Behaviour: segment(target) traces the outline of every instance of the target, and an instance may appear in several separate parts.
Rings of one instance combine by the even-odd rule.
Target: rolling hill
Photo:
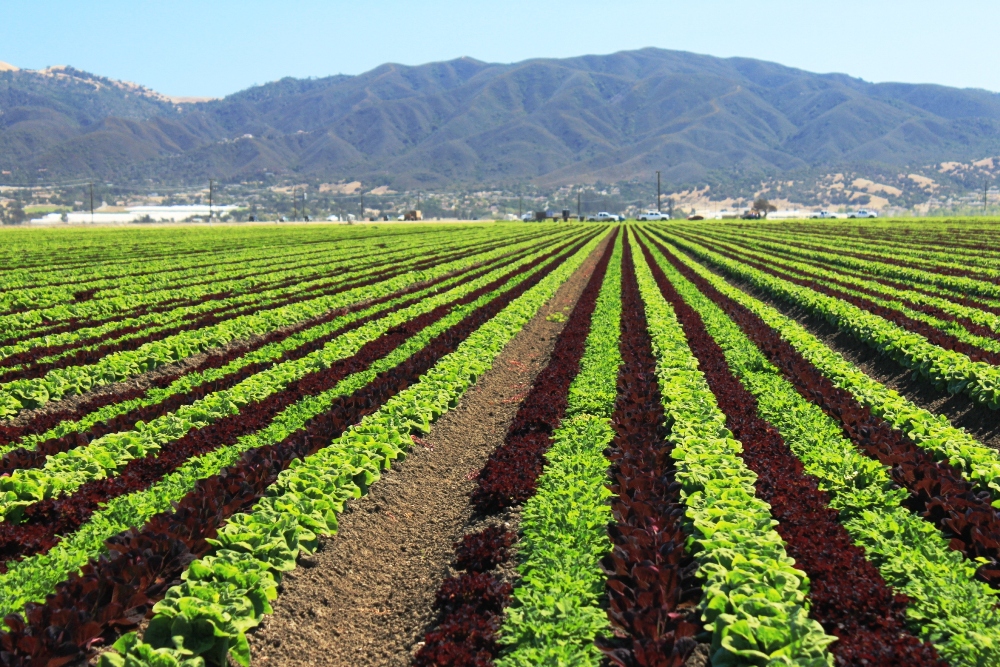
[[[208,178],[247,179],[270,173],[329,179],[358,178],[404,188],[437,188],[463,184],[532,182],[540,186],[647,178],[653,169],[663,170],[664,183],[676,187],[712,179],[799,173],[867,163],[889,171],[944,161],[965,162],[1000,153],[1000,95],[989,91],[894,83],[875,84],[840,74],[817,74],[753,59],[713,57],[651,48],[602,56],[531,60],[514,64],[490,64],[467,58],[412,67],[388,63],[362,75],[303,80],[290,78],[245,90],[219,100],[196,103],[178,102],[141,87],[66,68],[32,71],[0,68],[0,166],[3,182],[84,178],[194,182]]]

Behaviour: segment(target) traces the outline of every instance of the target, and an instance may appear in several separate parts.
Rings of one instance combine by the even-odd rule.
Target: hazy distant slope
[[[1000,94],[930,85],[872,84],[840,74],[819,75],[749,58],[722,59],[654,48],[603,56],[532,60],[510,65],[487,64],[468,58],[413,67],[387,64],[359,76],[337,76],[312,80],[287,79],[246,90],[214,102],[177,106],[152,94],[136,94],[80,72],[72,82],[27,72],[0,73],[0,166],[24,177],[44,167],[49,175],[192,180],[208,177],[237,178],[272,172],[386,180],[398,187],[434,187],[460,182],[505,182],[528,179],[548,183],[628,179],[661,169],[668,184],[695,182],[710,172],[783,172],[865,162],[900,166],[948,160],[966,160],[1000,153]],[[79,83],[89,78],[104,85]]]

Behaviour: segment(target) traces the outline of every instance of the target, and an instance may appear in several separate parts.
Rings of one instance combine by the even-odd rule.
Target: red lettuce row
[[[369,308],[417,291],[422,294],[347,324],[327,334],[286,352],[272,361],[251,363],[224,377],[203,383],[189,391],[172,395],[155,404],[143,406],[95,425],[85,431],[71,433],[39,443],[30,449],[20,448],[5,454],[0,461],[0,474],[42,465],[47,456],[76,447],[85,446],[91,441],[104,435],[131,429],[140,421],[146,422],[199,399],[210,393],[230,388],[247,378],[274,365],[299,358],[319,349],[336,337],[415,303],[426,297],[426,290],[456,277],[454,273],[427,282],[418,284],[379,299],[361,302],[352,306],[335,310],[323,316],[283,332],[273,332],[245,348],[238,348],[226,354],[212,356],[190,372],[220,367],[241,356],[269,344],[279,342],[308,327],[320,325],[349,313]],[[460,276],[462,280],[474,280],[493,269],[495,263]],[[515,255],[505,255],[502,259],[522,258],[523,252]],[[178,376],[170,375],[172,382]],[[136,391],[141,396],[146,392]]]
[[[825,285],[815,280],[801,278],[765,264],[742,257],[734,256],[714,244],[711,249],[726,257],[736,260],[777,277],[835,298],[840,299],[881,317],[905,329],[924,336],[928,341],[945,349],[962,353],[974,361],[981,361],[994,365],[1000,365],[1000,353],[987,350],[960,340],[954,336],[932,325],[908,316],[897,310]],[[951,321],[958,320],[955,316],[945,313],[934,316]],[[997,337],[991,331],[990,337]]]
[[[321,393],[333,387],[348,375],[365,370],[372,362],[388,354],[406,340],[443,317],[457,306],[468,304],[502,286],[512,277],[510,273],[496,280],[393,329],[377,339],[362,346],[355,355],[291,383],[283,390],[243,407],[238,414],[222,418],[200,429],[194,430],[154,454],[130,461],[117,475],[89,481],[70,495],[36,502],[27,508],[21,523],[0,522],[0,560],[5,561],[35,553],[43,553],[59,541],[61,535],[71,533],[91,517],[101,505],[116,497],[144,489],[175,470],[190,458],[236,442],[241,437],[264,428],[284,409],[305,397]],[[515,273],[528,272],[560,251],[554,250],[518,268]],[[558,259],[541,271],[546,273],[559,263]]]
[[[137,349],[148,342],[184,331],[192,331],[243,315],[262,310],[258,303],[235,307],[228,305],[201,314],[180,324],[162,329],[148,335],[124,340],[111,340],[146,329],[143,325],[128,327],[90,338],[61,345],[36,347],[0,360],[0,366],[27,365],[0,373],[0,383],[18,379],[40,377],[52,369],[92,363],[114,352]],[[422,270],[444,262],[453,261],[485,251],[477,248],[434,257],[402,269],[394,267],[380,271],[361,280],[346,283],[336,280],[315,286],[304,292],[279,298],[267,304],[267,308],[276,308],[322,296],[331,296],[379,280],[391,278],[406,271]],[[52,361],[43,361],[46,357],[96,343],[102,340],[112,341],[92,349],[84,349]],[[234,295],[227,293],[211,294],[199,301],[208,301],[228,298]],[[261,286],[245,293],[249,294],[278,288],[276,286]],[[296,284],[297,280],[290,280],[286,286]]]
[[[161,258],[166,254],[175,259],[191,255],[202,255],[208,257],[211,261],[141,271],[130,271],[132,264],[126,264],[126,272],[92,278],[84,281],[74,280],[44,283],[48,287],[76,285],[82,286],[91,282],[125,277],[132,278],[200,269],[209,269],[203,273],[199,273],[199,277],[215,275],[220,267],[244,264],[244,259],[240,257],[235,259],[219,259],[215,247],[209,252],[202,250],[183,250],[174,245],[170,245],[167,254],[162,248],[157,248],[140,259]],[[317,245],[329,245],[333,248],[333,242],[328,238],[313,239],[293,238],[289,237],[289,243],[268,245],[268,249],[281,253],[270,258],[303,257],[312,254],[326,252],[326,249],[292,252],[282,251],[282,246],[293,246],[297,249]],[[52,268],[63,269],[79,266],[92,267],[93,257],[72,262],[59,262]],[[407,236],[426,234],[426,231],[396,232],[392,238],[396,239]],[[364,248],[364,239],[356,238],[351,240]],[[24,267],[12,266],[4,266],[5,271]],[[130,262],[141,261],[133,256]],[[250,249],[245,247],[236,249],[245,251]],[[115,263],[125,263],[119,260]]]
[[[615,436],[609,449],[613,522],[608,528],[614,550],[600,563],[608,577],[609,616],[616,636],[596,641],[612,664],[627,667],[682,667],[698,643],[695,637],[703,628],[696,609],[702,593],[695,577],[697,565],[684,548],[687,536],[683,530],[684,508],[680,501],[680,484],[674,481],[674,466],[666,440],[667,426],[655,371],[656,363],[647,326],[645,311],[640,296],[630,244],[624,244],[620,350],[623,362],[618,380],[618,395],[612,420]]]
[[[471,500],[478,511],[487,516],[522,503],[534,493],[536,481],[544,465],[544,454],[550,443],[549,436],[558,426],[566,410],[569,386],[578,372],[598,295],[614,249],[617,230],[610,240],[562,331],[557,338],[548,363],[537,377],[509,427],[503,444],[491,456],[481,472]],[[415,657],[414,664],[421,667],[440,666],[491,665],[499,650],[498,632],[502,623],[502,611],[509,603],[512,590],[493,570],[510,558],[509,548],[516,536],[503,528],[489,527],[481,531],[468,534],[456,546],[455,568],[466,573],[445,579],[437,595],[435,606],[441,614],[439,621],[425,636],[424,645]]]
[[[85,658],[91,646],[138,625],[168,588],[180,582],[180,576],[190,562],[207,553],[218,528],[231,515],[252,505],[292,461],[310,454],[327,445],[347,428],[383,405],[388,399],[415,382],[443,356],[455,350],[461,342],[520,295],[541,281],[560,260],[555,261],[433,339],[429,344],[394,369],[381,374],[362,389],[335,402],[332,408],[277,444],[248,451],[237,464],[212,477],[199,481],[195,489],[181,500],[174,511],[156,515],[140,529],[132,529],[108,541],[109,553],[91,561],[59,586],[44,604],[27,604],[24,616],[16,614],[4,618],[9,630],[0,636],[0,665],[7,667],[29,667],[65,664]]]
[[[131,276],[123,282],[127,287],[127,292],[146,296],[145,303],[139,303],[138,307],[158,308],[169,301],[181,304],[188,302],[201,302],[207,294],[192,296],[179,295],[171,296],[172,292],[224,283],[219,285],[221,291],[233,296],[232,289],[225,289],[225,283],[232,285],[253,277],[258,283],[243,289],[238,294],[249,294],[269,289],[268,285],[289,284],[288,278],[272,274],[293,273],[304,267],[323,264],[314,257],[310,258],[302,253],[291,253],[287,257],[273,256],[266,259],[266,264],[251,264],[229,272],[209,271],[172,280],[162,279],[160,272],[152,282],[136,282],[136,276]],[[64,294],[69,293],[65,298],[50,298],[22,307],[5,310],[0,316],[35,310],[44,312],[48,307],[80,303],[69,289],[55,290]],[[122,277],[85,282],[79,285],[91,284],[91,288],[78,292],[82,295],[93,291],[99,300],[107,297],[121,296],[117,288],[122,285]],[[326,260],[341,264],[358,260],[366,261],[374,258],[370,248],[356,248],[325,254]],[[318,265],[319,271],[311,274],[310,281],[329,275],[336,275],[335,271]],[[40,291],[53,289],[54,285],[41,285]],[[313,251],[313,255],[323,258],[322,252]],[[416,245],[422,250],[427,242]],[[392,252],[398,252],[403,248],[397,247]],[[266,279],[271,282],[262,284]]]
[[[195,297],[176,296],[152,303],[142,304],[124,313],[111,315],[106,314],[89,318],[79,317],[62,320],[63,324],[54,322],[47,328],[43,325],[30,331],[34,335],[43,335],[75,330],[87,326],[95,326],[152,313],[164,312],[173,308],[197,305],[207,301],[234,296],[229,290],[215,293],[205,294]],[[480,253],[483,248],[495,248],[508,243],[522,243],[550,235],[551,231],[522,236],[512,241],[503,241],[474,244],[466,244],[465,247],[477,246]],[[241,294],[250,294],[274,290],[301,282],[301,276],[286,279],[278,283],[257,286],[248,290],[244,290]],[[396,264],[395,256],[387,259],[375,254],[375,265],[390,266]],[[201,284],[209,284],[220,282],[219,278],[214,277],[176,287],[182,289]],[[359,256],[345,256],[336,260],[339,264],[356,258],[373,259],[370,249],[367,253]],[[344,271],[340,267],[324,274],[311,276],[310,280],[317,280],[327,275],[337,275]],[[424,252],[426,244],[418,244],[411,248],[414,257]],[[463,247],[453,248],[448,252],[463,252]],[[332,282],[325,285],[314,285],[311,289],[329,286]],[[9,338],[0,343],[10,342]]]
[[[652,257],[647,247],[642,245],[643,252],[664,298],[671,304],[720,408],[726,415],[728,428],[743,445],[742,459],[758,476],[756,495],[770,504],[772,514],[779,523],[775,528],[785,541],[788,553],[810,579],[810,616],[820,622],[826,631],[839,638],[830,648],[840,665],[942,665],[933,646],[918,639],[905,627],[907,598],[894,593],[837,519],[837,512],[829,507],[829,497],[818,488],[817,480],[804,472],[803,464],[791,451],[775,428],[758,416],[756,399],[731,372],[722,350],[707,332],[699,314],[684,301]]]
[[[213,355],[196,367],[182,372],[161,376],[151,387],[163,389],[185,373],[223,366],[239,356],[270,343],[278,342],[308,327],[327,322],[346,313],[390,300],[417,291],[449,278],[444,276],[429,283],[417,284],[378,300],[332,311],[321,317],[300,323],[284,332],[274,331],[267,334],[250,346],[235,349],[224,355]],[[114,394],[106,394],[83,399],[72,409],[47,411],[19,426],[0,425],[0,444],[10,443],[28,434],[41,434],[65,420],[78,419],[90,412],[106,405],[141,397],[147,390],[137,390]],[[365,287],[396,276],[405,271],[379,273],[348,285],[346,289]]]
[[[194,297],[180,297],[168,298],[153,304],[143,304],[122,314],[89,318],[78,317],[65,320],[65,324],[55,326],[55,328],[32,330],[33,335],[49,335],[91,326],[95,326],[133,317],[162,312],[176,308],[196,306],[206,302],[235,296],[230,290],[225,290]],[[425,268],[436,262],[452,261],[459,257],[491,250],[503,246],[503,242],[487,242],[450,249],[440,256],[425,257],[418,266]],[[336,267],[320,274],[311,275],[308,280],[317,281],[323,277],[336,276],[344,272],[343,265],[353,259],[374,260],[371,264],[371,269],[382,269],[395,266],[397,257],[383,258],[379,256],[373,257],[370,252],[364,255],[340,257],[336,261]],[[302,276],[293,276],[280,281],[256,286],[240,292],[239,296],[251,295],[266,291],[272,292],[295,285],[302,282]],[[336,285],[338,281],[310,285],[309,290],[323,289]],[[202,283],[208,284],[219,282],[218,277],[182,286],[185,288]],[[234,308],[230,305],[208,312],[213,313]],[[88,344],[98,340],[103,336],[88,338]],[[418,246],[415,250],[422,251],[424,247]],[[532,238],[528,238],[516,241],[520,243]],[[415,251],[413,257],[420,256]],[[353,267],[352,271],[357,271],[357,267]]]
[[[974,322],[970,318],[950,313],[937,306],[911,301],[903,296],[886,294],[874,289],[850,282],[848,276],[833,277],[821,275],[800,267],[781,267],[781,259],[768,258],[769,264],[727,248],[715,246],[714,250],[718,253],[788,280],[807,280],[813,282],[824,282],[831,283],[838,287],[859,292],[878,299],[898,301],[909,308],[944,321],[959,323],[972,334],[986,338],[1000,339],[1000,334],[988,326]],[[904,285],[896,289],[913,290],[912,286]],[[861,280],[870,280],[866,276]],[[940,299],[941,295],[932,295]],[[795,274],[788,273],[794,269]],[[883,285],[882,281],[876,281]]]
[[[859,269],[840,266],[831,266],[817,259],[796,256],[793,252],[774,248],[767,249],[778,262],[785,259],[807,266],[829,270],[833,270],[849,279],[860,279],[878,283],[894,289],[915,292],[920,294],[937,298],[943,298],[958,304],[1000,315],[1000,306],[993,305],[961,293],[952,287],[941,287],[935,290],[915,282],[910,283],[891,279],[881,275],[867,273]],[[748,243],[728,238],[728,242],[735,244],[742,250],[747,249]],[[697,235],[688,235],[687,238],[702,238]]]
[[[903,267],[907,269],[939,274],[947,276],[965,277],[990,283],[998,282],[993,278],[971,269],[963,269],[955,267],[939,266],[928,268],[922,268],[904,260],[882,255],[854,252],[838,249],[837,254],[847,257],[877,264],[886,264]],[[809,251],[816,251],[820,248],[797,242],[784,242],[785,245]],[[825,247],[822,251],[829,251]]]
[[[846,436],[863,452],[887,466],[892,480],[910,492],[910,499],[904,505],[929,520],[951,539],[950,546],[971,559],[983,559],[976,576],[995,588],[1000,588],[1000,512],[992,506],[989,492],[976,490],[957,469],[946,461],[935,461],[931,452],[918,446],[900,431],[859,403],[851,393],[838,387],[757,315],[720,292],[706,280],[677,259],[660,244],[654,242],[665,258],[686,278],[726,313],[795,387],[802,396],[816,404],[829,416],[840,423]]]

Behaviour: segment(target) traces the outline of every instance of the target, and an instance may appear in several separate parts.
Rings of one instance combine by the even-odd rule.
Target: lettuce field
[[[3,231],[0,266],[0,664],[15,667],[173,667],[356,664],[442,666],[614,665],[624,667],[921,666],[996,667],[1000,657],[1000,234],[974,222],[724,222],[626,224],[326,225]],[[424,511],[381,490],[405,487],[438,503],[408,542]],[[377,605],[338,604],[339,587],[314,587],[318,579],[351,583]],[[441,451],[441,434],[479,432],[487,445],[451,435],[455,453],[480,447],[478,464]],[[402,624],[382,641],[363,641],[396,620]]]

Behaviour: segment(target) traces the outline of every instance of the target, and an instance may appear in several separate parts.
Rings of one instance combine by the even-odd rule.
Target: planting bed
[[[295,665],[730,667],[919,665],[1000,666],[1000,412],[1000,235],[976,223],[727,223],[535,224],[248,227],[6,232],[0,275],[0,666],[177,667]]]

